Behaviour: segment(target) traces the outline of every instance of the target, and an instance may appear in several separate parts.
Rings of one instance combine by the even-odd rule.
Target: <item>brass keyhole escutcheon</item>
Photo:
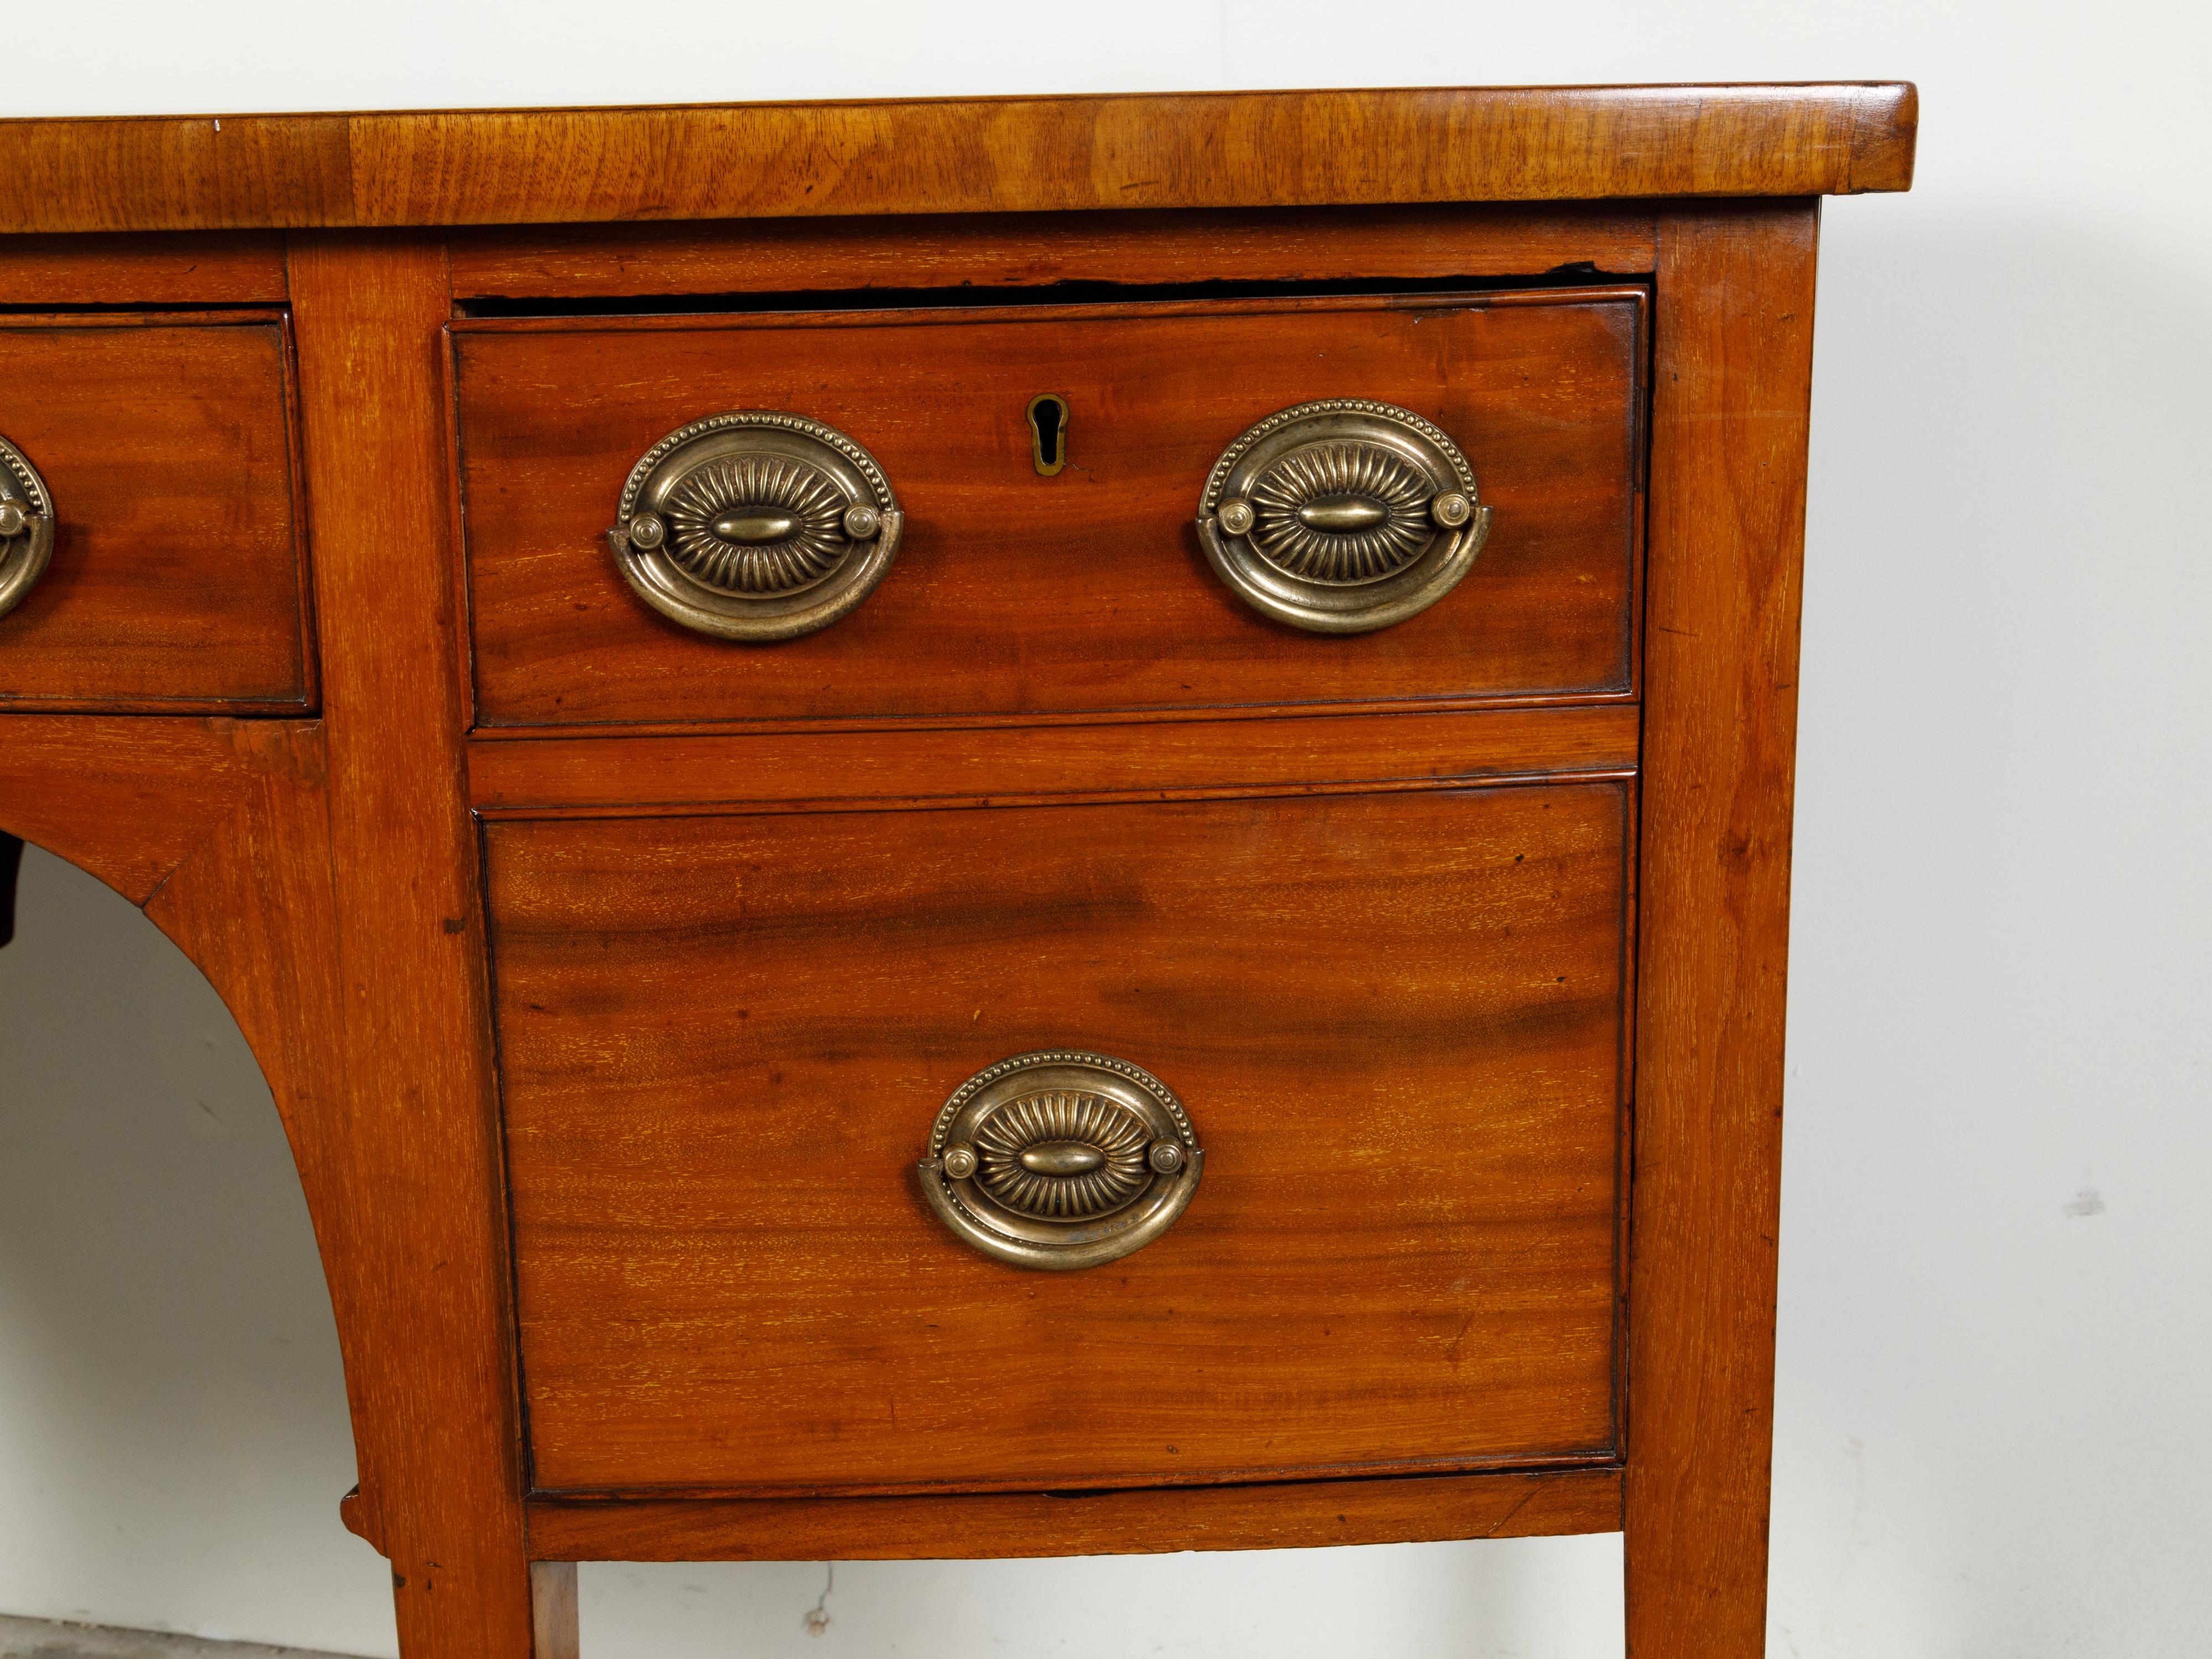
[[[1042,393],[1033,398],[1027,406],[1026,416],[1030,432],[1035,469],[1041,477],[1056,477],[1066,465],[1070,408],[1066,399],[1058,394]]]

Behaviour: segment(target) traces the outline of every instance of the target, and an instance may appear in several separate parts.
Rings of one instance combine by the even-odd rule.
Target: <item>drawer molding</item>
[[[840,811],[856,805],[924,808],[1144,799],[1187,799],[1343,789],[1455,787],[1538,778],[1626,775],[1637,765],[1641,714],[1632,704],[1419,714],[1381,713],[912,732],[890,745],[866,730],[721,735],[477,738],[468,746],[472,805],[482,817]]]
[[[1618,1466],[1580,1468],[1360,1478],[1165,1489],[781,1498],[580,1500],[535,1494],[526,1505],[531,1555],[537,1559],[647,1561],[773,1560],[1037,1558],[1082,1554],[1158,1553],[1197,1549],[1256,1549],[1614,1532],[1620,1529],[1623,1475]]]

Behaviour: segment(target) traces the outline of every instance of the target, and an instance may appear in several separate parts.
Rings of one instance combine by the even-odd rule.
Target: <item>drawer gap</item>
[[[516,319],[605,316],[744,314],[816,311],[994,309],[1028,305],[1234,301],[1245,299],[1447,295],[1475,296],[1489,292],[1618,284],[1621,278],[1583,260],[1538,272],[1510,276],[1457,275],[1420,278],[1341,278],[1271,281],[1210,280],[1175,284],[1073,280],[1026,287],[873,287],[740,293],[542,297],[495,296],[457,301],[454,313],[461,319]]]

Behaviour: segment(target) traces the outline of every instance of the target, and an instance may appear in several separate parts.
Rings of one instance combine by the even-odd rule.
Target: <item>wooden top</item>
[[[1681,197],[1795,197],[1907,189],[1913,165],[1917,93],[1910,83],[1314,91],[549,110],[0,120],[0,233],[415,226],[1138,208],[1235,207]]]

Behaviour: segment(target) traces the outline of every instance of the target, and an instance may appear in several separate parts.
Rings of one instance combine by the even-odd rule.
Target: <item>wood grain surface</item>
[[[441,434],[443,387],[438,330],[451,307],[441,247],[401,237],[335,234],[294,239],[289,274],[301,330],[301,380],[319,611],[337,622],[325,636],[332,883],[343,1011],[325,1039],[344,1055],[349,1083],[347,1129],[374,1152],[355,1200],[362,1221],[355,1267],[374,1279],[375,1296],[356,1321],[356,1340],[368,1352],[362,1511],[392,1561],[400,1643],[409,1659],[520,1659],[532,1651],[532,1597],[523,1538],[513,1340],[475,851],[464,793],[460,704],[453,678],[453,558]]]
[[[566,1560],[653,1561],[975,1559],[1062,1555],[1153,1553],[1195,1549],[1257,1549],[1609,1532],[1620,1529],[1620,1473],[1613,1468],[1081,1493],[1007,1493],[803,1499],[580,1501],[538,1498],[527,1505],[532,1553]]]
[[[0,232],[414,226],[891,214],[1715,196],[1795,197],[1906,188],[1911,175],[1917,94],[1905,83],[1334,90],[585,109],[41,119],[0,122],[0,173],[15,183],[0,201]]]
[[[1764,1653],[1790,838],[1817,204],[1779,204],[1671,216],[1662,224],[1653,471],[1632,1244],[1627,1543],[1629,1651],[1637,1659],[1754,1659]]]
[[[295,713],[312,707],[315,691],[307,611],[305,550],[295,490],[289,340],[281,315],[253,313],[210,316],[149,314],[0,317],[0,432],[27,456],[52,490],[58,525],[51,564],[18,606],[0,619],[0,707],[161,712]]]
[[[283,304],[286,297],[283,237],[274,233],[0,236],[0,306],[142,305],[145,306]]]
[[[702,805],[744,805],[755,810],[834,810],[863,801],[882,806],[1005,805],[1116,799],[1188,799],[1267,790],[1289,793],[1573,773],[1626,773],[1637,763],[1638,714],[1631,704],[1411,715],[1353,715],[966,731],[903,731],[891,742],[875,731],[597,739],[478,739],[469,748],[472,800],[485,817],[576,813],[690,812]]]
[[[143,907],[200,843],[237,811],[252,778],[252,744],[263,727],[225,719],[157,720],[90,716],[44,717],[16,713],[0,723],[0,827],[86,869],[133,903]]]
[[[1575,264],[1619,276],[1648,273],[1656,257],[1652,208],[1540,204],[1179,212],[1133,211],[917,216],[901,220],[892,235],[880,220],[861,217],[745,221],[684,225],[615,224],[460,230],[450,244],[455,295],[464,298],[618,297],[871,289],[1038,288],[1066,283],[1177,284],[1211,282],[1431,281],[1534,275]]]
[[[1548,290],[1418,301],[1303,300],[578,323],[480,323],[454,327],[479,725],[486,726],[1023,713],[1447,697],[1625,694],[1632,684],[1644,301],[1641,289]],[[1320,637],[1267,621],[1234,596],[1206,562],[1194,521],[1207,471],[1241,431],[1277,410],[1321,398],[1363,398],[1405,406],[1457,435],[1496,517],[1471,574],[1432,610],[1371,635]],[[869,449],[886,471],[907,517],[896,564],[860,609],[820,633],[763,647],[712,640],[665,620],[629,590],[605,544],[624,480],[640,454],[687,421],[729,409],[786,409],[826,422]],[[1035,472],[1025,410],[1046,390],[1068,400],[1067,468],[1049,479]]]
[[[772,1492],[1135,1485],[1611,1455],[1626,783],[1592,783],[1383,794],[1019,810],[492,823],[486,830],[526,1385],[538,1488]],[[942,1230],[916,1191],[915,1167],[939,1104],[964,1078],[1008,1054],[1089,1048],[1152,1068],[1186,1100],[1209,1161],[1197,1199],[1165,1238],[1109,1267],[1061,1275],[988,1261]]]

